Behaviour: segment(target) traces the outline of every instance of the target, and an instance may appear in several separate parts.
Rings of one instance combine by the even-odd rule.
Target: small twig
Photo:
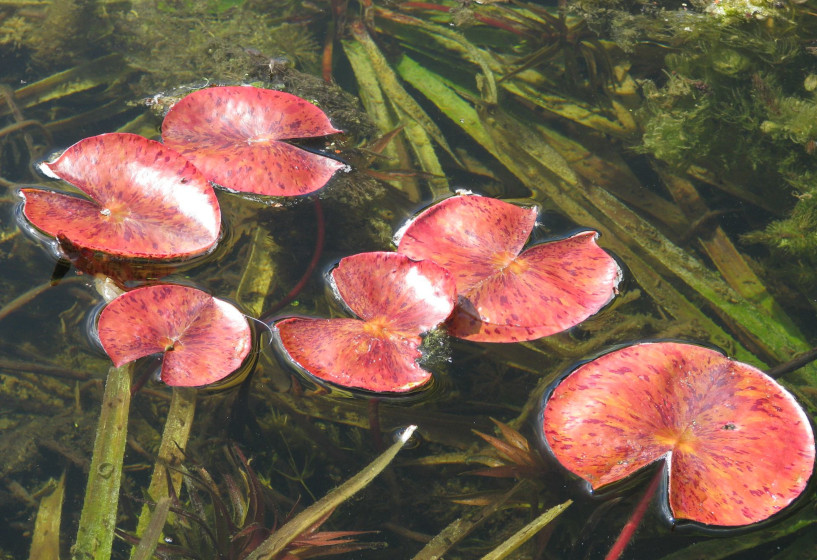
[[[2,320],[12,313],[16,311],[53,286],[50,282],[35,287],[22,294],[6,304],[0,309],[0,321]],[[63,281],[63,285],[68,282],[74,281],[78,281],[81,277],[73,277]]]
[[[817,359],[817,347],[803,353],[788,361],[772,368],[766,371],[767,375],[774,378],[778,378],[784,375],[800,368]]]
[[[95,376],[93,373],[85,371],[69,370],[62,366],[56,366],[45,364],[38,364],[29,362],[0,359],[0,371],[5,375],[11,375],[16,377],[23,373],[30,373],[60,378],[73,379],[83,381],[90,379]]]
[[[414,531],[390,521],[388,521],[382,524],[382,527],[404,538],[425,544],[429,542],[433,538],[431,535]]]
[[[50,439],[41,441],[37,444],[64,457],[70,462],[81,469],[82,471],[87,473],[90,467],[90,463],[88,459],[82,456],[75,450],[70,448],[65,445],[58,442],[53,439]]]

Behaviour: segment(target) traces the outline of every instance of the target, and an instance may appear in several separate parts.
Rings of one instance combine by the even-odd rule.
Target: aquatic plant
[[[43,164],[43,170],[53,177],[67,180],[89,196],[91,200],[39,189],[22,189],[25,216],[40,229],[58,238],[75,259],[84,258],[92,272],[108,271],[96,261],[105,254],[124,259],[179,259],[201,254],[214,246],[220,233],[221,216],[215,194],[207,179],[187,159],[166,146],[134,134],[108,134],[81,140],[53,162]],[[158,285],[139,288],[118,297],[101,312],[97,329],[101,343],[116,364],[124,364],[151,353],[164,352],[162,377],[168,384],[180,387],[207,385],[226,376],[240,365],[251,348],[251,332],[245,318],[235,307],[198,290],[184,286]],[[96,471],[89,477],[74,553],[101,560],[111,555],[130,399],[131,368],[117,367],[110,369],[91,466]],[[290,147],[280,148],[272,140],[271,152],[288,154],[295,160],[282,172],[301,185],[323,171],[323,177],[308,187],[311,191],[322,186],[340,164]],[[195,405],[174,392],[174,400],[187,401],[185,406],[171,407],[163,438],[176,446],[163,445],[168,463],[185,447]],[[317,118],[317,128],[329,126],[324,114],[303,100],[287,94],[269,92],[272,98],[288,106],[294,131],[309,131],[309,121]],[[153,483],[162,476],[156,468],[150,490],[154,493],[168,493],[168,485]],[[99,479],[103,463],[116,474]],[[260,107],[244,104],[244,119]],[[253,95],[243,88],[228,91],[238,95]],[[174,130],[177,118],[171,119],[167,129]],[[276,107],[264,106],[264,115]]]
[[[540,453],[530,445],[529,441],[518,431],[503,422],[493,420],[501,437],[497,437],[475,430],[476,434],[491,446],[500,459],[500,464],[493,465],[488,468],[475,471],[470,474],[492,477],[526,478],[542,477],[547,471],[547,467]]]
[[[220,380],[237,369],[249,353],[251,346],[251,330],[244,315],[234,306],[195,288],[179,285],[161,284],[142,287],[123,294],[108,304],[100,314],[97,329],[102,346],[117,367],[142,357],[158,353],[164,354],[160,378],[167,384],[173,386],[204,386]]]
[[[444,0],[425,12],[414,3],[350,2],[332,1],[334,22],[324,35],[328,44],[341,45],[336,61],[344,54],[355,69],[360,96],[384,133],[395,130],[395,139],[381,155],[370,155],[372,161],[392,169],[391,186],[378,186],[418,205],[420,199],[449,197],[448,181],[458,181],[505,200],[526,196],[549,212],[561,213],[565,222],[590,226],[602,232],[602,243],[630,266],[636,287],[619,300],[621,306],[561,335],[530,343],[503,347],[454,343],[455,357],[464,365],[449,404],[456,404],[455,414],[436,414],[427,406],[395,411],[396,407],[383,407],[384,428],[407,422],[406,415],[428,415],[423,438],[459,449],[473,443],[471,424],[485,417],[484,400],[501,414],[514,414],[519,403],[526,401],[512,425],[521,426],[541,396],[530,388],[540,380],[543,388],[556,362],[586,355],[609,341],[651,335],[679,335],[717,342],[741,359],[753,363],[782,361],[803,349],[807,340],[776,306],[761,277],[736,273],[734,263],[754,265],[729,244],[729,236],[740,235],[744,228],[762,228],[769,216],[739,204],[739,219],[717,237],[719,216],[735,212],[726,195],[729,183],[752,179],[741,192],[750,201],[751,185],[777,185],[775,167],[780,162],[797,160],[797,164],[811,165],[800,149],[808,155],[810,130],[796,102],[775,113],[769,73],[788,67],[799,73],[804,64],[765,64],[737,43],[721,50],[711,38],[720,25],[724,34],[738,38],[750,26],[775,36],[784,26],[784,15],[798,11],[795,5],[776,8],[767,2],[759,15],[748,18],[735,9],[724,22],[703,11],[703,3],[691,3],[689,10],[667,10],[652,3],[616,3],[616,7],[638,14],[657,14],[656,20],[680,32],[675,36],[652,34],[634,43],[632,76],[640,80],[638,89],[628,74],[628,62],[611,59],[610,80],[601,71],[595,88],[589,81],[592,59],[586,60],[575,41],[546,52],[547,71],[537,64],[513,74],[523,61],[518,58],[560,39],[545,29],[540,38],[520,34],[508,22],[525,24],[531,7],[520,1],[473,4]],[[154,56],[141,56],[142,86],[156,77],[156,69],[172,67],[172,83],[210,77],[218,83],[261,78],[275,88],[291,86],[277,71],[279,50],[266,50],[246,37],[266,34],[273,14],[246,25],[244,6],[258,8],[259,3],[245,3],[214,24],[209,2],[165,12],[167,22],[152,17],[153,6],[142,6],[137,13],[128,11],[128,23],[144,35],[149,29]],[[700,113],[673,112],[679,106],[662,106],[654,113],[666,115],[668,128],[653,127],[648,138],[654,147],[667,147],[672,142],[662,142],[662,132],[698,164],[714,160],[743,140],[752,143],[757,135],[733,133],[743,131],[733,120],[716,118],[721,107],[710,103],[717,85],[718,93],[739,90],[749,70],[760,77],[754,89],[755,103],[768,104],[769,111],[750,108],[768,121],[762,132],[777,145],[792,143],[793,151],[759,150],[746,161],[757,162],[757,170],[746,164],[734,174],[713,175],[681,165],[669,171],[659,164],[644,174],[644,163],[657,163],[646,157],[633,158],[631,147],[645,139],[632,115],[645,116],[632,111],[651,90],[643,78],[655,80],[658,90],[670,83],[689,92],[687,109],[698,108]],[[272,251],[296,252],[277,235],[284,230],[299,233],[289,220],[268,220],[265,208],[256,217],[253,207],[227,195],[241,242],[218,267],[193,270],[219,291],[235,286],[236,275],[241,277],[234,297],[240,301],[252,300],[253,315],[261,313],[270,278],[288,274]],[[295,381],[290,392],[280,392],[289,380],[284,372],[274,368],[275,390],[255,382],[247,392],[264,391],[246,410],[251,415],[267,410],[278,421],[264,421],[261,430],[251,429],[252,437],[299,422],[308,425],[318,422],[320,429],[303,436],[304,449],[313,449],[315,441],[328,441],[341,456],[349,441],[337,442],[348,433],[333,429],[342,424],[361,426],[360,401],[321,398],[311,393],[301,394]],[[91,89],[95,108],[102,106],[99,84],[134,83],[117,72],[101,72],[80,80],[75,75],[21,90],[16,102],[28,118],[40,118],[52,128],[68,126],[43,115],[60,115],[66,105],[62,96],[51,97],[58,83]],[[498,499],[489,501],[510,520],[501,535],[489,529],[463,546],[470,550],[504,539],[513,529],[511,524],[548,505],[563,488],[549,477],[541,484],[521,485],[500,493],[507,495],[536,485],[536,492],[526,492],[525,508],[518,507],[518,493],[505,508]],[[777,540],[796,555],[815,520],[807,507],[792,518],[765,531],[744,532],[745,539],[718,539],[723,551],[731,545]],[[681,64],[673,67],[676,74],[664,77],[663,55],[694,49],[696,44],[703,44],[704,56],[714,61],[711,80],[686,74]],[[496,474],[527,476],[528,472],[517,468],[530,461],[521,440],[502,431],[507,455]],[[339,212],[328,205],[330,252],[355,252],[360,233],[338,228]],[[698,116],[706,127],[715,123],[734,144],[725,143],[723,149],[709,149],[696,135],[709,129],[683,128]],[[541,8],[579,32],[578,40],[594,39],[592,31],[572,17],[578,2],[565,2],[558,8]],[[565,528],[554,533],[546,555],[567,556],[553,550],[558,539],[567,546],[582,524],[588,533],[593,526],[583,518],[565,519]],[[299,13],[295,28],[308,37],[314,24],[327,20],[311,3],[298,3]],[[455,464],[468,468],[470,453],[456,451],[419,458],[426,465]],[[436,505],[445,511],[418,516],[406,527],[426,531],[440,518],[451,519],[452,508]],[[442,502],[424,488],[414,493],[415,477],[401,477],[400,487],[419,497],[418,510],[430,502]],[[444,554],[464,531],[446,529],[433,539]],[[793,100],[809,97],[798,90],[801,79],[788,76],[784,93]],[[382,210],[357,199],[352,216],[380,215]],[[776,236],[784,243],[800,243],[803,229],[790,223],[785,236]],[[798,194],[809,194],[809,182],[803,174],[789,176]],[[776,36],[769,46],[810,48],[810,41],[785,41]],[[189,36],[179,31],[178,15],[197,22]],[[807,275],[808,266],[786,254],[783,263]],[[810,303],[792,290],[787,312]],[[814,369],[793,375],[788,381],[813,383]],[[152,132],[154,121],[143,117],[127,125]],[[767,196],[763,206],[783,206],[787,197]],[[587,0],[588,12],[611,10],[611,3],[599,5]],[[451,119],[447,126],[436,126],[434,115],[440,113]],[[714,33],[701,39],[698,23],[703,21]],[[160,452],[156,465],[163,476],[163,462],[176,465]],[[794,388],[808,399],[814,384]],[[594,90],[587,103],[577,99],[577,92],[584,92]],[[338,126],[336,116],[323,99],[320,104]],[[17,255],[17,247],[6,242],[2,252]],[[689,177],[706,177],[715,189],[707,187]],[[462,516],[485,519],[491,513],[483,511]],[[572,74],[587,80],[578,85],[565,78]],[[310,309],[310,299],[301,297],[294,303]],[[15,143],[24,147],[23,132],[15,132]],[[334,459],[323,472],[336,476]],[[450,489],[457,485],[456,476],[444,480]],[[580,72],[567,68],[571,54]],[[62,396],[66,409],[73,407],[73,398]],[[503,28],[487,21],[506,17]],[[743,114],[747,105],[737,102],[733,108]],[[692,31],[686,38],[680,31],[687,23]],[[813,330],[805,313],[801,326]],[[616,52],[600,40],[601,51]],[[547,535],[541,535],[536,546],[543,547]],[[79,118],[86,128],[91,117]],[[456,126],[466,135],[450,133]],[[208,407],[223,400],[208,399]],[[259,225],[250,238],[245,232]],[[186,391],[173,391],[173,400]],[[315,307],[325,305],[319,295]],[[378,238],[376,248],[387,246]],[[161,7],[182,5],[162,2]],[[177,48],[187,40],[191,47]],[[692,556],[694,549],[680,552]]]
[[[176,518],[163,543],[152,542],[156,556],[163,559],[190,558],[205,560],[244,560],[277,530],[283,527],[289,519],[282,518],[276,494],[260,480],[242,451],[235,445],[226,453],[232,472],[223,473],[223,483],[219,485],[208,470],[200,466],[188,467],[182,472],[189,505],[182,501],[170,485],[169,510]],[[379,543],[356,542],[355,537],[367,531],[320,531],[320,526],[331,516],[334,508],[325,508],[322,518],[301,533],[286,546],[285,558],[297,558],[304,553],[313,558],[378,547]],[[135,546],[144,546],[148,535],[135,536],[118,529],[116,535]],[[160,504],[156,503],[154,512],[160,512]]]
[[[429,261],[415,261],[399,253],[373,252],[345,257],[331,273],[333,288],[340,299],[359,319],[332,319],[290,318],[277,322],[274,328],[277,338],[290,361],[318,379],[343,387],[366,390],[377,393],[400,393],[415,389],[429,382],[433,374],[419,366],[421,339],[420,335],[436,327],[449,316],[456,302],[456,291],[453,280],[446,270]]]
[[[52,177],[62,179],[73,185],[90,198],[85,198],[49,190],[25,188],[20,191],[25,200],[24,214],[33,225],[54,237],[63,237],[80,248],[125,258],[176,259],[202,254],[214,246],[219,236],[221,220],[218,203],[214,191],[205,178],[190,162],[173,150],[157,142],[133,134],[111,133],[83,139],[70,147],[54,161],[44,163],[41,169]]]
[[[320,154],[309,152],[287,143],[283,140],[322,136],[342,132],[333,127],[323,111],[305,100],[288,93],[249,86],[226,86],[201,89],[186,96],[171,108],[162,123],[162,135],[164,143],[188,158],[208,179],[229,190],[272,196],[291,196],[308,194],[322,188],[335,172],[344,167],[343,163]]]
[[[511,342],[537,339],[569,328],[579,323],[609,303],[616,293],[621,273],[616,261],[596,244],[597,232],[584,231],[563,239],[533,245],[522,251],[535,225],[538,211],[535,207],[524,208],[491,198],[478,196],[457,196],[445,200],[427,209],[419,215],[399,234],[398,252],[415,259],[429,259],[449,271],[455,279],[460,300],[447,326],[452,335],[469,340],[485,342]]]
[[[655,478],[666,476],[669,509],[674,519],[730,528],[760,522],[783,510],[802,494],[813,472],[815,455],[814,435],[808,417],[789,392],[757,368],[730,359],[714,349],[678,342],[644,342],[614,350],[578,367],[557,384],[545,402],[541,426],[549,449],[564,468],[586,480],[594,491],[602,490],[659,460],[665,462]]]

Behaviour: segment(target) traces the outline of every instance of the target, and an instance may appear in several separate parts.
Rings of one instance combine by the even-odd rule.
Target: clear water
[[[808,5],[723,4],[726,11],[702,5],[571,6],[573,17],[590,18],[593,32],[572,19],[559,44],[558,9],[545,3],[523,14],[521,5],[474,6],[454,14],[416,5],[399,6],[374,0],[379,12],[351,2],[333,25],[330,2],[74,3],[0,7],[0,81],[14,102],[0,102],[0,249],[0,557],[27,557],[37,508],[51,481],[67,476],[61,527],[62,557],[67,557],[78,525],[102,392],[110,362],[88,332],[102,303],[91,278],[72,269],[52,285],[57,260],[54,244],[30,231],[20,216],[19,186],[55,184],[31,171],[30,164],[87,136],[120,129],[157,137],[162,102],[201,84],[254,82],[314,99],[347,134],[334,147],[353,167],[320,193],[327,231],[316,266],[292,301],[282,304],[301,280],[317,247],[316,211],[312,199],[285,201],[278,207],[220,191],[225,232],[214,256],[165,279],[192,284],[243,306],[248,315],[268,320],[293,315],[343,316],[326,286],[325,274],[340,258],[357,252],[392,249],[391,236],[412,214],[458,187],[542,208],[533,242],[587,227],[602,231],[601,245],[620,257],[626,276],[615,304],[566,333],[523,344],[478,344],[443,338],[431,348],[435,385],[410,399],[387,399],[374,406],[369,398],[328,392],[283,364],[262,325],[257,328],[257,363],[251,376],[200,393],[184,466],[206,468],[229,503],[229,480],[241,481],[247,472],[229,454],[230,445],[238,445],[268,493],[266,526],[281,525],[291,512],[312,503],[365,466],[406,425],[419,424],[418,434],[389,470],[335,512],[321,530],[369,531],[356,539],[389,547],[340,553],[341,558],[411,558],[455,519],[470,521],[524,480],[505,502],[445,552],[445,558],[480,558],[545,510],[572,498],[569,509],[508,558],[603,558],[643,494],[653,470],[596,497],[550,459],[539,440],[538,417],[545,388],[573,365],[615,345],[650,338],[677,338],[722,347],[732,356],[762,367],[773,366],[815,345],[813,256],[808,247],[783,250],[768,239],[752,244],[747,237],[790,215],[813,172],[811,130],[804,123],[814,102],[808,80],[817,67],[810,50],[817,26]],[[733,532],[671,525],[659,490],[624,558],[809,558],[817,540],[813,487],[798,503],[767,523]],[[157,451],[172,391],[152,378],[157,360],[137,364],[136,375],[147,381],[132,397],[118,527],[133,533]],[[422,106],[451,150],[433,144],[440,168],[413,155],[410,141],[398,135],[378,156],[380,132],[362,117],[358,96],[372,108],[374,91],[349,58],[377,60],[376,48],[392,68],[378,77],[397,124],[406,125]],[[542,466],[516,477],[483,477],[474,471],[509,463],[473,431],[496,434],[492,419],[511,424],[527,439]],[[474,49],[497,55],[492,71],[517,67],[539,45],[557,45],[530,69],[491,87]],[[783,380],[812,414],[817,378],[809,367],[787,374]],[[351,97],[322,86],[320,56],[331,23],[335,30],[333,78]],[[757,272],[743,296],[711,294],[730,282],[750,281],[740,262]],[[177,527],[167,527],[166,538],[215,555]],[[118,539],[113,557],[128,557],[128,545]],[[459,105],[443,102],[443,92],[458,92]],[[805,239],[813,230],[806,219],[799,226]],[[776,40],[777,50],[764,50],[762,39]],[[723,244],[730,239],[742,261]],[[186,492],[184,506],[196,511]]]

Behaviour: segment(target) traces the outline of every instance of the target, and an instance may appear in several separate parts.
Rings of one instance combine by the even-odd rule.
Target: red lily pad
[[[613,351],[577,368],[555,388],[544,409],[543,424],[546,440],[556,458],[570,471],[588,481],[594,490],[618,481],[664,457],[669,471],[668,500],[673,517],[710,525],[737,526],[760,522],[786,507],[803,492],[814,468],[815,439],[807,415],[785,389],[757,368],[733,360],[712,349],[675,342],[642,343]]]
[[[173,259],[201,254],[211,248],[218,239],[221,217],[215,193],[204,176],[186,159],[162,144],[133,134],[112,133],[83,139],[70,147],[54,162],[42,164],[45,171],[72,184],[86,194],[90,199],[51,191],[28,188],[20,190],[25,199],[24,214],[34,226],[50,235],[68,239],[77,247],[128,258]]]
[[[279,341],[291,361],[318,379],[344,387],[379,392],[407,392],[429,382],[432,374],[416,363],[420,356],[421,334],[436,327],[451,313],[456,301],[454,282],[446,271],[429,261],[414,261],[403,255],[389,252],[375,252],[355,255],[342,259],[331,275],[336,290],[342,300],[361,319],[329,319],[291,318],[278,322],[275,327]]]
[[[117,367],[142,357],[158,353],[164,353],[161,377],[164,382],[173,386],[201,386],[219,381],[237,369],[248,354],[251,347],[251,330],[244,315],[232,305],[195,288],[177,285],[162,284],[135,289],[120,296],[103,309],[98,322],[98,335],[104,349]]]
[[[292,94],[248,86],[226,86],[203,89],[187,95],[170,109],[163,122],[162,133],[164,142],[192,161],[211,181],[230,190],[272,196],[291,196],[308,194],[322,188],[337,170],[345,165],[333,159],[309,152],[287,143],[282,140],[322,136],[342,132],[332,126],[328,118],[318,107]]]
[[[615,295],[621,272],[615,260],[596,244],[597,232],[584,231],[567,238],[536,245],[521,251],[536,222],[537,208],[523,208],[494,199],[478,196],[457,196],[445,200],[424,211],[407,227],[400,240],[398,251],[415,259],[428,259],[447,269],[455,278],[460,301],[449,323],[449,332],[457,337],[481,342],[511,342],[540,338],[574,326],[604,307]]]

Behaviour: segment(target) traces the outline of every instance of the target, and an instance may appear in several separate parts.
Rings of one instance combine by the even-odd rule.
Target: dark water
[[[367,465],[403,426],[419,424],[417,435],[385,473],[338,509],[320,530],[373,532],[355,537],[373,550],[339,551],[339,558],[410,558],[457,518],[475,526],[444,552],[446,558],[481,558],[544,511],[571,498],[574,505],[508,558],[603,558],[641,498],[655,467],[596,497],[555,462],[540,441],[539,415],[546,388],[572,366],[618,344],[668,337],[721,347],[731,356],[765,369],[812,348],[817,338],[814,226],[810,219],[816,133],[807,120],[817,112],[814,94],[816,18],[807,4],[724,6],[725,11],[699,4],[570,5],[570,18],[561,21],[556,6],[475,5],[449,13],[432,7],[375,2],[378,11],[350,2],[333,21],[330,2],[74,3],[0,7],[0,78],[7,100],[0,103],[0,260],[0,558],[27,558],[39,503],[64,473],[66,484],[60,524],[62,558],[74,542],[84,495],[103,387],[111,363],[89,331],[103,303],[89,275],[70,268],[60,281],[51,283],[58,265],[56,243],[29,230],[20,214],[20,186],[60,187],[33,171],[33,164],[87,136],[121,129],[157,138],[163,102],[207,83],[248,83],[289,91],[317,103],[345,133],[331,148],[353,167],[318,193],[327,230],[321,244],[314,199],[281,200],[277,206],[220,191],[223,234],[213,255],[162,279],[192,285],[239,305],[250,316],[268,321],[287,316],[346,316],[327,288],[326,274],[340,258],[363,251],[392,250],[392,234],[420,209],[460,188],[542,209],[531,241],[563,236],[582,227],[601,231],[600,245],[618,257],[626,274],[615,303],[574,329],[525,344],[478,344],[439,335],[427,344],[434,386],[408,398],[381,400],[326,390],[284,364],[263,325],[256,324],[253,366],[216,389],[201,389],[183,466],[208,472],[216,485],[210,493],[192,481],[180,497],[181,507],[213,526],[213,493],[230,506],[231,486],[246,498],[249,473],[231,449],[237,445],[265,490],[266,528],[276,527]],[[624,558],[811,558],[817,539],[813,484],[795,504],[768,522],[734,532],[671,524],[660,488]],[[145,358],[134,370],[143,385],[132,397],[117,526],[132,534],[148,487],[172,391],[152,378],[159,362]],[[491,419],[510,424],[528,440],[536,467],[523,471],[473,432],[499,435]],[[808,366],[781,378],[813,418],[817,376]],[[213,559],[213,543],[178,521],[165,527],[166,540]],[[327,88],[320,79],[322,50],[334,28],[332,77],[339,88]],[[381,145],[377,139],[401,124],[408,134]],[[384,105],[392,126],[370,121]],[[127,558],[129,546],[117,539],[113,557]],[[479,475],[488,466],[505,466],[501,477]],[[770,442],[770,453],[788,453],[784,442]],[[307,147],[326,149],[319,139]]]

